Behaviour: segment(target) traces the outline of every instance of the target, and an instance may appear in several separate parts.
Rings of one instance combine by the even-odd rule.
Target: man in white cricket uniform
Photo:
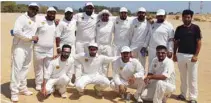
[[[69,7],[68,6],[65,10],[65,14],[64,12],[65,17],[60,21],[56,29],[56,39],[57,53],[59,54],[61,49],[60,49],[64,44],[68,44],[71,45],[71,54],[74,55],[75,53],[75,41],[76,37],[75,36],[76,26],[76,22],[73,18],[72,20],[73,14],[73,9]]]
[[[11,61],[11,79],[10,84],[11,96],[11,100],[15,102],[16,101],[18,101],[18,93],[20,92],[24,94],[25,95],[30,95],[34,94],[32,92],[28,90],[27,85],[27,81],[26,81],[29,65],[30,67],[32,50],[33,45],[32,42],[37,42],[38,40],[38,36],[35,36],[35,35],[37,28],[36,22],[37,16],[36,18],[37,13],[39,10],[39,6],[35,3],[30,3],[28,7],[28,11],[22,15],[18,17],[15,23],[13,31],[14,31],[14,35],[12,48]]]
[[[74,19],[75,19],[77,24],[76,39],[76,53],[88,52],[88,51],[87,47],[90,42],[95,42],[96,33],[95,29],[96,31],[97,16],[94,12],[94,5],[90,2],[89,2],[85,4],[85,12],[83,13],[79,13],[75,15],[74,14]]]
[[[49,7],[47,11],[47,16],[42,16],[39,18],[38,25],[37,34],[39,38],[39,40],[34,46],[34,64],[35,78],[36,90],[41,90],[41,84],[43,81],[43,76],[44,62],[44,58],[47,57],[53,57],[54,46],[55,34],[56,27],[54,21],[56,13],[56,11],[53,7]]]
[[[112,19],[110,17],[113,15],[107,10],[105,9],[101,11],[98,15],[98,19],[99,19],[97,23],[96,32],[96,42],[99,46],[99,48],[98,53],[104,55],[108,56],[112,56],[113,52],[112,51],[112,36],[114,28],[114,24]],[[104,65],[102,73],[106,75],[104,76],[107,76],[108,66],[110,65]]]
[[[156,47],[159,45],[163,45],[167,47],[168,48],[168,52],[167,55],[170,59],[172,57],[173,49],[173,43],[174,33],[174,29],[171,23],[170,23],[166,20],[164,19],[166,19],[166,15],[165,10],[161,9],[159,9],[156,14],[157,21],[152,25],[152,34],[148,36],[150,37],[149,42],[149,66],[150,66],[152,61],[156,56]]]
[[[145,50],[147,43],[147,36],[152,34],[151,33],[152,29],[151,30],[151,25],[145,18],[146,13],[146,9],[142,7],[141,6],[138,10],[137,14],[137,18],[134,19],[132,23],[133,24],[132,27],[132,38],[130,48],[131,48],[133,57],[138,58],[136,59],[140,59],[139,60],[145,69],[146,59],[146,48]]]
[[[114,26],[114,45],[113,49],[114,53],[115,56],[120,55],[120,51],[121,47],[126,46],[130,46],[130,44],[132,36],[131,29],[132,31],[131,26],[131,24],[132,20],[128,17],[127,16],[128,11],[127,8],[123,7],[121,8],[120,9],[120,16],[116,18]]]
[[[148,84],[143,92],[141,96],[142,98],[142,99],[146,100],[153,101],[153,103],[166,103],[167,97],[169,97],[173,91],[174,92],[176,89],[175,80],[176,80],[174,67],[174,63],[171,59],[167,57],[167,49],[165,46],[161,45],[158,45],[156,49],[156,53],[157,57],[153,59],[153,60],[150,66],[149,72],[146,78],[144,79],[146,84]]]
[[[121,50],[121,57],[117,58],[113,63],[113,79],[111,83],[111,88],[118,92],[121,95],[126,93],[127,87],[132,88],[137,90],[135,94],[134,95],[135,99],[139,102],[143,102],[140,96],[144,87],[144,69],[140,62],[136,59],[135,58],[131,58],[131,49],[127,46],[123,46]]]
[[[64,44],[66,45],[63,45],[61,53],[61,56],[58,57],[51,61],[50,62],[50,63],[46,70],[45,68],[44,79],[42,89],[42,93],[46,96],[52,93],[57,89],[61,95],[62,98],[66,98],[67,97],[66,92],[66,87],[68,84],[72,84],[71,81],[72,76],[74,73],[74,59],[71,55],[70,57],[71,51],[71,47],[72,46]]]
[[[89,53],[82,53],[75,55],[75,60],[79,62],[82,66],[82,76],[77,80],[76,81],[76,88],[79,92],[80,95],[83,95],[84,89],[88,84],[97,84],[94,87],[95,91],[97,95],[98,96],[102,96],[102,95],[101,91],[110,85],[110,82],[107,77],[106,77],[100,73],[100,72],[102,68],[103,64],[107,64],[111,62],[116,58],[112,57],[108,57],[103,55],[99,55],[97,54],[98,46],[96,43],[90,43],[88,47],[89,51]]]

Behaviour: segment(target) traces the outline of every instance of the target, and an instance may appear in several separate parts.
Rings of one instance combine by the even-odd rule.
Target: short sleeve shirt
[[[202,38],[201,31],[199,27],[200,26],[194,25],[196,24],[191,24],[191,26],[187,27],[183,26],[185,25],[178,26],[176,30],[174,39],[178,41],[178,52],[180,53],[191,54],[195,54],[197,45],[197,40],[198,40]]]

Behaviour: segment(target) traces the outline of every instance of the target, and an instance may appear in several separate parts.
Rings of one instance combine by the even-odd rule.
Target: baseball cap
[[[140,12],[146,12],[146,9],[143,7],[141,7],[137,10]]]
[[[93,42],[94,43],[89,43],[89,48],[90,46],[97,47],[98,47],[98,44]]]
[[[65,10],[65,13],[69,11],[69,12],[73,12],[73,9],[69,7],[68,6]]]
[[[88,2],[84,5],[86,6],[90,6],[94,7],[93,3],[92,2]]]
[[[156,16],[157,15],[165,15],[165,10],[164,9],[161,9],[157,10]]]
[[[55,8],[54,7],[50,7],[47,9],[47,13],[49,11],[53,11],[57,12]]]
[[[121,53],[126,52],[131,52],[131,49],[127,46],[123,46],[121,49]]]
[[[34,2],[31,3],[27,6],[31,7],[29,6],[35,6],[39,8],[38,4]]]
[[[120,12],[128,12],[127,8],[125,7],[121,7],[120,10]]]

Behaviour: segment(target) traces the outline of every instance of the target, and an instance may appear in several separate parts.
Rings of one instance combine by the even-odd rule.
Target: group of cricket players
[[[197,56],[193,54],[194,55],[176,52],[180,47],[178,44],[183,40],[179,35],[175,41],[175,34],[173,26],[166,19],[166,12],[162,9],[157,10],[156,17],[156,21],[152,24],[146,20],[146,9],[142,7],[139,8],[137,12],[137,17],[127,17],[128,10],[124,7],[120,7],[119,16],[113,16],[106,8],[97,14],[94,13],[94,6],[91,2],[87,2],[84,7],[84,12],[75,14],[72,8],[67,7],[64,12],[64,18],[58,22],[55,19],[57,11],[54,7],[49,7],[44,15],[37,15],[39,8],[38,4],[32,3],[28,5],[28,11],[17,18],[13,30],[13,36],[11,74],[11,80],[10,84],[11,96],[11,101],[18,101],[18,95],[21,94],[28,96],[34,94],[27,87],[27,75],[31,61],[33,61],[35,77],[35,89],[40,92],[46,97],[53,93],[54,91],[58,91],[62,98],[67,98],[66,87],[69,86],[76,88],[80,96],[84,95],[85,87],[90,84],[94,84],[94,90],[97,96],[103,97],[103,90],[109,87],[117,93],[122,98],[128,100],[132,97],[136,102],[153,101],[153,103],[165,103],[167,98],[176,90],[175,79],[174,61],[178,61],[178,65],[180,59],[177,54],[184,55],[183,59],[188,56],[190,58],[194,65],[188,67],[178,68],[181,69],[185,69],[194,68],[194,78],[197,79]],[[197,103],[197,80],[188,79],[184,80],[184,76],[188,76],[186,71],[181,79],[182,83],[181,88],[181,93],[177,98],[181,100],[186,100],[186,94],[189,93],[189,103]],[[190,24],[193,14],[191,10],[183,10],[183,19],[184,25]],[[108,79],[109,66],[112,68],[112,80]],[[135,93],[131,93],[127,91],[127,88],[137,89]],[[147,55],[148,57],[148,66],[146,65]],[[189,88],[185,84],[189,83]],[[195,52],[199,53],[198,48]],[[199,38],[197,42],[201,42]],[[192,61],[193,58],[195,62]]]

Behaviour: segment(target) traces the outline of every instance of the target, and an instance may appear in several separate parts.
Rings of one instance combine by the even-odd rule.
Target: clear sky
[[[93,4],[96,5],[100,5],[110,7],[121,7],[123,6],[127,8],[133,12],[137,12],[135,11],[140,7],[144,7],[149,11],[155,11],[158,9],[164,9],[168,12],[179,12],[183,11],[183,10],[188,8],[188,1],[93,1]],[[56,6],[60,9],[64,9],[69,6],[70,7],[74,8],[75,9],[79,9],[77,8],[83,7],[86,2],[87,1],[35,1],[41,5],[50,6]],[[204,1],[202,2],[203,6],[202,12],[205,13],[211,13],[211,1]],[[191,8],[195,13],[199,13],[200,11],[200,1],[191,1]],[[17,3],[21,3],[28,4],[33,1],[17,1]]]

